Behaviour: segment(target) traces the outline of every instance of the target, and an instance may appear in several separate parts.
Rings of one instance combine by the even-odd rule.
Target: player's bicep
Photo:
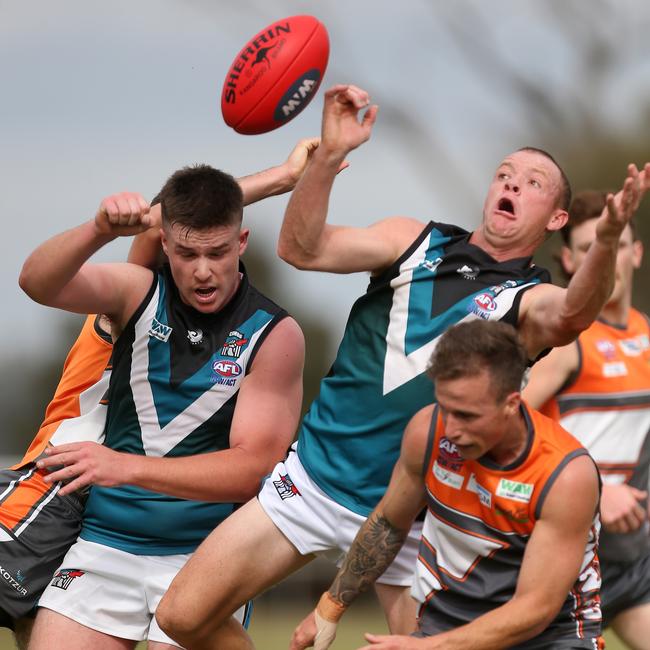
[[[271,465],[284,454],[294,437],[299,420],[302,400],[302,376],[304,361],[304,337],[296,321],[291,318],[283,318],[268,335],[257,352],[250,371],[240,386],[230,433],[230,448],[241,448],[254,457],[272,458]]]
[[[151,271],[129,264],[84,264],[75,275],[59,292],[53,299],[51,306],[79,313],[102,313],[107,315],[118,324],[125,322],[144,296],[151,283],[152,277]]]
[[[578,351],[576,341],[568,345],[553,349],[549,354],[533,365],[528,378],[528,382],[522,394],[525,400],[534,408],[538,409],[550,399],[559,392],[573,372],[577,369],[579,361]]]
[[[591,457],[584,455],[571,460],[561,472],[548,493],[541,512],[528,542],[518,580],[515,597],[529,597],[551,610],[551,615],[556,615],[577,579],[585,559],[594,551],[587,548],[593,545],[594,521],[598,505],[599,492],[597,471]]]

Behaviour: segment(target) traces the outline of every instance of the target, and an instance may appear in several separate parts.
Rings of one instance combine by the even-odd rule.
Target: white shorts
[[[79,539],[69,550],[61,566],[41,597],[38,607],[45,607],[63,615],[89,628],[112,636],[140,641],[144,639],[179,646],[160,629],[155,619],[154,613],[163,595],[178,572],[191,555],[185,554],[158,556],[142,556],[129,553],[103,545]],[[237,620],[243,623],[250,607],[244,606],[234,614]]]
[[[340,566],[358,531],[366,518],[339,504],[322,491],[308,475],[296,453],[291,452],[285,461],[277,464],[271,474],[265,481],[258,496],[260,504],[277,527],[301,554],[306,555],[311,553],[323,556]],[[382,584],[404,586],[412,586],[422,529],[422,522],[416,520],[403,546],[393,562],[376,582]]]

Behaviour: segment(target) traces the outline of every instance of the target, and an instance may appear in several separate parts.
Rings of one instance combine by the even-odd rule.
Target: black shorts
[[[33,463],[18,470],[0,470],[0,626],[13,628],[13,620],[27,616],[33,615],[40,596],[71,545],[76,541],[80,530],[84,504],[81,496],[74,494],[62,497],[57,494],[59,486],[44,484],[42,472],[36,471]]]
[[[603,618],[603,628],[611,623],[618,614],[630,608],[645,604],[650,602],[650,550],[633,562],[625,563],[613,562],[601,560],[601,574],[602,578],[601,595],[601,606]]]

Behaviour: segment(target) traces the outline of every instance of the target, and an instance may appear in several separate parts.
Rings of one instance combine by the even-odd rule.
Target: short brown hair
[[[240,186],[232,176],[205,164],[184,167],[171,174],[154,201],[160,200],[163,224],[170,225],[178,223],[186,230],[203,230],[214,227],[241,224],[243,212],[243,195]]]
[[[477,319],[452,326],[441,337],[432,356],[427,373],[433,381],[458,379],[479,374],[483,369],[490,373],[496,399],[501,402],[510,393],[520,391],[524,374],[528,365],[528,357],[514,327],[504,322]]]

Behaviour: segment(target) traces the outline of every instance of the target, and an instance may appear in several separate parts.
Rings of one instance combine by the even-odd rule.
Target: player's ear
[[[565,225],[568,220],[568,212],[563,209],[556,209],[552,214],[547,224],[546,231],[553,232],[559,230]]]
[[[639,269],[641,265],[644,250],[642,240],[635,240],[632,245],[633,247],[633,269]]]
[[[162,249],[165,255],[169,256],[168,249],[168,241],[166,231],[164,227],[161,227],[160,230],[161,243]]]
[[[521,393],[517,391],[509,394],[505,400],[505,406],[504,406],[507,416],[512,417],[516,415],[519,411],[520,406],[521,402]]]
[[[248,229],[242,229],[239,234],[239,255],[241,256],[247,248],[249,238],[250,230]]]

